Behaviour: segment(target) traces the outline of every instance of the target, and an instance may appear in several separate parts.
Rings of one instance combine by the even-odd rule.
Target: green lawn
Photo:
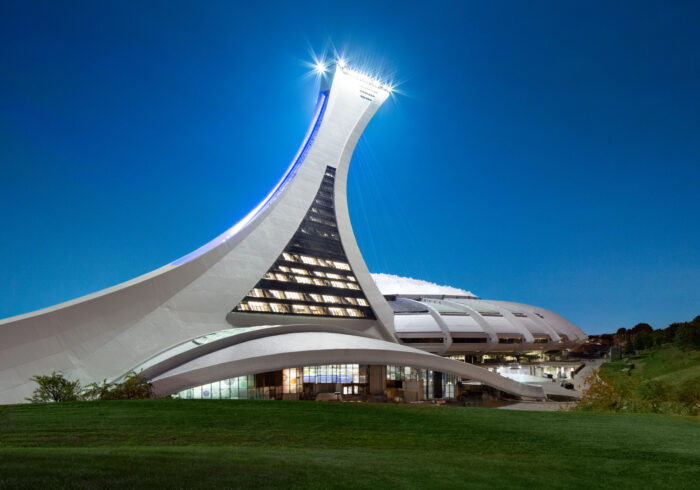
[[[525,412],[459,407],[303,402],[155,400],[0,406],[0,487],[259,487],[406,487],[593,488],[691,488],[700,482],[700,421],[681,417],[600,414],[573,412]]]
[[[647,379],[655,379],[662,380],[671,385],[677,385],[686,380],[700,377],[700,350],[683,351],[667,343],[659,348],[649,349],[629,357],[629,362],[635,365],[628,376],[624,370],[628,363],[627,359],[602,365],[602,373],[614,380],[622,376],[626,379],[641,381]]]

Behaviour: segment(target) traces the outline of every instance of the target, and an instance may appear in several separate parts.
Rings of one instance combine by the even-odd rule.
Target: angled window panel
[[[233,312],[256,313],[377,319],[359,285],[350,265],[341,242],[336,222],[334,204],[334,190],[335,168],[327,167],[323,180],[312,204],[294,235],[273,265],[241,302],[234,308]]]

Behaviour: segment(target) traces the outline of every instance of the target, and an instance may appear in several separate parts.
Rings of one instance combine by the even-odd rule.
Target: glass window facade
[[[313,399],[317,393],[338,393],[346,396],[367,394],[369,385],[369,366],[357,364],[335,364],[329,365],[295,367],[267,373],[229,378],[183,390],[173,397],[184,399]],[[422,397],[428,400],[438,398],[454,398],[459,379],[455,376],[423,369],[394,365],[386,365],[386,389],[403,389],[405,381],[422,381]]]
[[[283,314],[288,315],[306,315],[366,319],[376,318],[350,267],[338,233],[334,207],[334,190],[335,168],[327,167],[325,175],[314,201],[297,231],[273,266],[243,300],[234,308],[234,312]]]

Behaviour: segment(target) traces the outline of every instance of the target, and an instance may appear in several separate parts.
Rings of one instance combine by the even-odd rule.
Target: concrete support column
[[[368,365],[369,373],[369,390],[371,395],[383,395],[386,390],[386,366],[382,365]]]

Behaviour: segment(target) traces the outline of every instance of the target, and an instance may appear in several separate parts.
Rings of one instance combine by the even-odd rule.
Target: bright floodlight
[[[314,67],[315,71],[319,74],[324,74],[326,70],[326,67],[324,63],[320,61],[317,61]]]
[[[346,66],[346,62],[345,61],[343,58],[339,58],[336,63],[340,68],[344,68]]]

